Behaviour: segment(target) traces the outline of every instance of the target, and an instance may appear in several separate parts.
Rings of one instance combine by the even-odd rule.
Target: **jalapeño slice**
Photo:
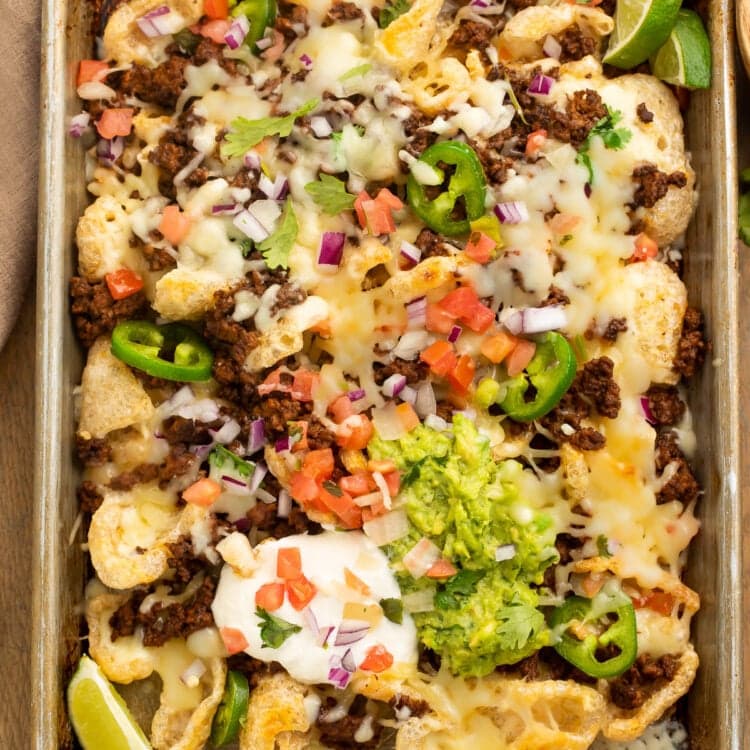
[[[224,693],[213,720],[210,737],[212,745],[217,748],[233,742],[237,737],[247,714],[249,698],[249,686],[247,678],[240,672],[233,670],[228,670]]]

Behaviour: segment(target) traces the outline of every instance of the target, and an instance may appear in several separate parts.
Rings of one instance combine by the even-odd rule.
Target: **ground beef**
[[[168,640],[174,638],[185,638],[192,633],[214,624],[211,606],[215,593],[216,583],[212,578],[206,577],[194,595],[184,603],[175,603],[165,606],[159,602],[153,605],[147,613],[139,612],[136,617],[138,624],[143,625],[143,645],[149,647],[161,646]]]
[[[420,717],[429,711],[430,707],[426,701],[409,696],[400,693],[390,699],[389,704],[395,711],[401,711],[405,708],[409,709],[411,717]]]
[[[76,435],[76,454],[79,461],[85,466],[99,466],[108,462],[111,458],[111,447],[106,439],[98,438],[85,438],[80,435]]]
[[[559,60],[563,63],[579,60],[588,55],[595,54],[597,47],[597,41],[591,37],[585,35],[577,24],[573,24],[555,36],[562,49]]]
[[[424,114],[418,109],[414,107],[410,116],[404,121],[403,126],[406,136],[411,139],[404,147],[411,156],[419,157],[426,148],[434,143],[438,135],[425,129],[432,124],[432,118]]]
[[[638,117],[642,122],[647,124],[652,122],[654,119],[654,114],[647,107],[646,102],[642,102],[637,105],[636,113]]]
[[[513,158],[499,153],[504,145],[507,134],[504,130],[503,132],[490,138],[486,145],[476,140],[469,140],[470,144],[476,153],[483,167],[485,174],[489,181],[497,185],[502,184],[506,180],[509,169],[513,168]]]
[[[132,470],[120,474],[111,479],[108,485],[111,489],[118,491],[128,491],[138,484],[147,483],[156,480],[159,476],[159,464],[153,463],[144,463],[137,466]]]
[[[308,422],[307,439],[308,445],[310,450],[318,450],[332,447],[335,442],[335,435],[316,418],[312,417]]]
[[[670,430],[663,430],[658,433],[655,442],[656,455],[655,460],[655,465],[658,475],[661,476],[668,465],[674,464],[676,469],[670,479],[656,495],[657,504],[661,504],[676,501],[686,505],[697,499],[700,493],[700,487],[684,455],[678,445],[676,432]]]
[[[676,656],[668,654],[655,659],[646,654],[641,654],[634,664],[625,673],[609,682],[611,700],[617,707],[627,710],[635,710],[641,707],[651,694],[664,683],[673,680],[680,662]]]
[[[122,73],[115,87],[119,92],[135,97],[145,102],[155,104],[170,110],[174,108],[179,97],[186,84],[184,73],[185,69],[190,62],[188,58],[173,54],[163,63],[154,68],[150,68],[136,63],[130,68]]]
[[[288,283],[284,283],[279,290],[270,312],[272,316],[276,315],[281,311],[300,304],[308,297],[305,291],[294,284]]]
[[[486,24],[469,19],[462,19],[449,40],[449,44],[458,47],[467,47],[477,49],[483,49],[489,46],[492,38],[500,31],[492,25]]]
[[[645,164],[635,168],[632,177],[636,185],[633,201],[630,205],[634,208],[642,206],[648,208],[652,207],[667,194],[670,186],[681,188],[686,187],[687,181],[685,173],[681,171],[676,171],[669,174],[662,172],[653,164]]]
[[[325,18],[322,23],[322,27],[327,27],[339,22],[343,22],[360,19],[364,19],[364,15],[361,9],[353,3],[340,0],[334,0],[334,3],[328,11]]]
[[[560,140],[569,142],[577,148],[586,140],[590,131],[599,120],[606,116],[607,112],[599,94],[595,90],[588,89],[579,91],[575,91],[566,104],[565,118],[558,118],[551,131],[552,135]]]
[[[439,234],[430,229],[425,227],[418,234],[414,242],[415,246],[421,250],[421,260],[431,257],[449,255],[449,251],[445,245],[446,239]]]
[[[351,750],[355,748],[365,750],[373,750],[380,746],[379,742],[383,727],[378,721],[373,720],[372,725],[373,737],[365,742],[354,742],[353,739],[355,734],[365,720],[365,716],[356,716],[348,715],[339,720],[331,723],[318,722],[317,726],[322,745],[330,750]]]
[[[204,566],[202,562],[194,556],[194,550],[192,540],[189,535],[183,535],[175,542],[166,544],[169,551],[169,556],[167,560],[167,566],[174,571],[174,580],[182,584],[186,584],[202,570]]]
[[[572,560],[571,551],[578,549],[583,545],[583,540],[566,533],[561,533],[556,536],[555,546],[559,556],[559,561],[545,569],[544,576],[544,585],[554,591],[556,582],[555,577],[555,571],[558,565],[568,565]]]
[[[607,357],[600,357],[586,363],[583,368],[577,375],[578,386],[585,397],[589,399],[601,415],[614,419],[617,417],[621,403],[619,394],[620,389],[613,377],[614,362]]]
[[[149,243],[141,245],[141,251],[147,262],[150,271],[158,271],[169,270],[177,266],[177,260],[163,248],[157,248]]]
[[[265,677],[283,670],[283,668],[276,662],[267,663],[250,656],[243,652],[228,657],[227,664],[228,669],[239,671],[247,677],[251,691],[257,687]]]
[[[278,31],[283,35],[286,42],[290,43],[296,39],[298,35],[294,28],[296,26],[308,28],[307,10],[304,6],[289,2],[286,0],[282,0],[278,3],[277,10],[277,16],[274,27]]]
[[[143,463],[137,466],[133,470],[121,473],[110,480],[108,486],[112,489],[119,491],[128,491],[138,484],[146,483],[158,480],[159,485],[162,489],[168,485],[171,480],[188,472],[197,460],[196,456],[188,451],[183,443],[178,443],[172,446],[169,453],[161,464],[153,463]]]
[[[645,394],[648,399],[649,407],[655,423],[658,425],[674,425],[678,423],[684,415],[686,409],[686,405],[680,397],[677,387],[673,385],[666,385],[656,384],[651,386]]]
[[[119,5],[123,4],[127,0],[89,0],[92,13],[92,25],[93,37],[102,37],[106,24],[110,16]]]
[[[278,504],[258,502],[246,515],[249,526],[266,533],[275,539],[279,539],[296,534],[307,533],[313,535],[321,533],[322,528],[318,523],[311,521],[299,507],[294,506],[287,519],[278,517]]]
[[[429,372],[428,366],[420,360],[406,360],[397,357],[389,364],[373,363],[374,375],[374,379],[377,385],[382,385],[385,380],[394,374],[400,374],[405,376],[409,385],[413,385],[425,379]]]
[[[145,316],[149,308],[149,304],[142,290],[120,301],[113,299],[104,281],[90,282],[82,277],[73,276],[70,281],[71,307],[75,329],[79,339],[86,348],[90,347],[99,336],[110,333],[119,322]]]
[[[119,637],[128,637],[133,635],[138,621],[139,608],[146,594],[145,589],[140,588],[135,590],[131,596],[113,613],[109,620],[111,631],[110,637],[112,642],[116,641]]]
[[[513,9],[520,10],[533,6],[537,4],[537,0],[508,0],[508,6]]]
[[[602,334],[602,339],[613,343],[617,340],[619,333],[627,331],[628,329],[627,320],[623,317],[618,318],[613,318],[609,320]]]
[[[86,513],[93,514],[100,507],[104,497],[99,492],[94,482],[86,480],[77,488],[77,497],[80,510]]]
[[[214,441],[210,431],[220,429],[224,423],[220,418],[209,423],[205,423],[198,420],[185,418],[175,415],[164,420],[159,433],[172,445],[180,443],[208,445]]]
[[[704,322],[702,313],[698,310],[690,307],[686,309],[676,355],[673,364],[673,369],[686,378],[692,377],[703,364],[708,347],[704,334]]]
[[[570,301],[569,297],[558,287],[552,284],[549,288],[548,296],[538,304],[542,307],[556,305],[568,305]]]
[[[195,66],[200,66],[214,59],[227,73],[233,76],[238,74],[237,63],[235,60],[225,57],[223,53],[224,45],[215,42],[207,37],[199,36],[197,44],[190,58],[190,63]]]

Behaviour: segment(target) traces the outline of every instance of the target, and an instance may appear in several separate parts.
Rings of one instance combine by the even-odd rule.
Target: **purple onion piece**
[[[450,343],[455,343],[460,336],[462,332],[462,328],[458,325],[454,325],[451,329],[450,333],[448,334],[447,339]]]
[[[337,688],[342,689],[346,688],[351,678],[351,673],[341,667],[333,667],[329,669],[328,680]]]
[[[347,649],[343,656],[341,660],[341,664],[342,668],[352,673],[356,671],[357,667],[355,659],[351,649]]]
[[[221,479],[225,484],[229,484],[247,490],[247,483],[236,478],[228,475],[222,475]]]
[[[407,385],[401,390],[399,395],[401,400],[410,404],[415,405],[417,397],[417,391],[413,388]]]
[[[302,54],[299,59],[302,63],[304,67],[308,70],[312,68],[313,62],[312,58],[306,54]]]
[[[245,167],[249,169],[254,170],[260,169],[261,165],[261,161],[260,157],[258,153],[253,151],[249,151],[244,155],[243,159],[243,163]]]
[[[230,49],[234,50],[238,49],[244,40],[250,29],[250,22],[245,14],[240,14],[234,18],[224,38],[225,42]]]
[[[494,212],[502,224],[518,224],[528,220],[529,218],[528,210],[525,203],[521,201],[508,202],[498,203],[494,208]]]
[[[385,380],[382,385],[381,388],[382,393],[387,397],[392,398],[398,395],[403,390],[407,383],[407,378],[403,375],[398,373],[394,373]]]
[[[253,475],[249,484],[250,493],[255,493],[261,485],[264,478],[268,471],[266,464],[261,462],[256,465]]]
[[[70,137],[79,138],[85,134],[90,129],[89,127],[91,118],[89,113],[85,112],[81,112],[71,118],[68,131]]]
[[[122,154],[124,150],[124,139],[120,136],[115,136],[112,140],[104,139],[100,139],[97,144],[96,151],[97,155],[102,163],[108,166],[112,166]]]
[[[274,184],[266,174],[262,173],[259,179],[258,183],[258,187],[267,197],[272,199],[275,197],[274,192]]]
[[[556,80],[551,77],[540,73],[535,76],[530,83],[527,90],[529,94],[536,95],[548,95],[550,92],[555,81]]]
[[[270,233],[261,223],[249,210],[245,209],[236,215],[233,221],[234,225],[250,239],[256,242],[261,242],[267,238]]]
[[[302,610],[302,615],[306,625],[312,633],[316,641],[320,634],[320,628],[316,617],[312,609],[308,606]]]
[[[279,200],[283,200],[287,197],[289,190],[289,184],[288,180],[285,176],[280,174],[276,178],[274,182],[274,199]]]
[[[317,638],[316,639],[316,645],[323,647],[326,645],[330,637],[335,630],[334,626],[326,626],[321,628]]]
[[[342,232],[324,232],[322,238],[317,261],[319,265],[328,266],[338,268],[343,255],[343,249],[345,241],[345,234]]]
[[[584,191],[586,198],[590,198],[592,193],[592,189],[591,184],[587,182],[584,186]]]
[[[284,452],[290,450],[291,446],[291,439],[287,436],[280,439],[275,442],[275,451],[278,453]]]
[[[650,407],[650,402],[647,396],[640,396],[640,402],[644,415],[644,417],[648,423],[652,425],[656,424],[656,420]]]
[[[211,213],[212,211],[212,215],[219,215],[223,214],[234,215],[238,213],[242,208],[240,204],[234,203],[230,203],[228,204],[220,204],[212,206]]]
[[[366,394],[365,390],[360,388],[360,389],[353,390],[348,392],[347,395],[350,401],[355,402],[364,398]]]
[[[405,258],[410,266],[417,265],[421,259],[421,250],[414,245],[405,241],[402,241],[400,252],[401,256]]]
[[[339,626],[333,646],[347,646],[362,640],[370,629],[370,624],[360,621],[351,621],[343,620]]]
[[[256,419],[251,422],[250,427],[250,433],[247,451],[249,456],[258,451],[265,443],[265,434],[264,419]]]
[[[172,33],[169,24],[165,24],[166,17],[172,12],[166,4],[147,13],[136,20],[137,25],[143,34],[150,38],[154,38]]]

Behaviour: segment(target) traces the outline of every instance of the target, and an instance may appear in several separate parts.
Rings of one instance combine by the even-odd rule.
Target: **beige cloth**
[[[39,116],[38,104],[40,41],[40,0],[0,0],[0,17],[2,21],[0,40],[0,104],[3,109],[0,121],[0,347],[1,349],[14,325],[23,296],[30,292],[29,281],[35,263],[36,241],[37,167]]]

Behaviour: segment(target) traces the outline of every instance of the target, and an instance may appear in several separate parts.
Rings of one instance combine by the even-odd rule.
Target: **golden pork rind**
[[[128,366],[111,353],[109,337],[103,336],[97,339],[89,351],[86,365],[82,375],[80,410],[78,434],[84,437],[104,438],[110,432],[150,420],[154,413],[155,409],[146,391]]]
[[[276,673],[261,680],[256,688],[252,691],[248,707],[247,719],[240,736],[240,750],[276,750],[309,747],[309,741],[306,735],[311,726],[303,700],[310,690],[284,673]]]
[[[215,272],[205,269],[176,268],[164,275],[156,284],[153,308],[162,316],[170,320],[199,320],[214,307],[214,293],[230,287],[240,279],[227,279]]]
[[[89,596],[86,603],[86,618],[89,630],[89,653],[110,680],[123,684],[147,678],[155,671],[165,674],[162,679],[179,679],[179,675],[160,667],[163,660],[166,665],[177,656],[190,663],[193,659],[182,642],[170,641],[162,647],[145,647],[137,635],[125,636],[113,641],[110,618],[119,607],[127,601],[129,595],[105,592]],[[206,660],[207,671],[201,679],[203,698],[193,709],[170,705],[169,690],[162,689],[159,707],[153,717],[151,728],[151,743],[155,750],[201,750],[209,739],[212,719],[223,694],[226,675],[225,659],[216,657]]]
[[[542,48],[547,35],[555,35],[574,25],[578,26],[583,35],[597,41],[601,47],[602,40],[614,30],[614,22],[612,18],[599,9],[576,4],[562,4],[555,6],[533,6],[520,10],[508,21],[500,35],[498,45],[504,54],[508,55],[512,61],[530,61],[537,60],[545,56]]]
[[[168,544],[176,542],[181,536],[189,534],[195,525],[206,523],[211,513],[208,509],[189,504],[180,509],[175,505],[173,493],[162,491],[154,484],[142,484],[127,492],[105,490],[103,502],[92,517],[88,538],[92,564],[103,583],[111,588],[122,590],[155,581],[167,571],[169,554]]]
[[[165,48],[171,41],[171,35],[152,38],[145,36],[137,24],[137,19],[164,5],[163,0],[131,0],[116,7],[108,20],[103,37],[103,55],[119,64],[136,63],[153,67],[166,59]],[[203,0],[170,0],[169,5],[171,12],[180,16],[183,21],[181,28],[186,28],[197,22],[203,14]]]

